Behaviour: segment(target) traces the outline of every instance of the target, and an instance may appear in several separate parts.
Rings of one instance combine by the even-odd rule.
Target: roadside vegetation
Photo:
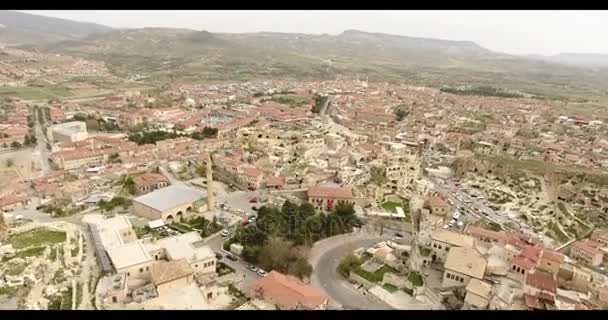
[[[238,243],[244,246],[242,256],[245,261],[258,265],[266,270],[273,270],[294,275],[300,278],[309,277],[312,272],[312,267],[307,261],[307,253],[314,242],[324,238],[352,231],[354,226],[360,226],[361,222],[355,215],[354,208],[350,205],[341,203],[336,205],[332,213],[326,214],[316,212],[311,203],[305,203],[298,205],[286,201],[281,208],[264,206],[258,210],[258,218],[255,226],[242,227],[237,230],[235,236],[224,243],[224,249],[229,250],[231,243]]]

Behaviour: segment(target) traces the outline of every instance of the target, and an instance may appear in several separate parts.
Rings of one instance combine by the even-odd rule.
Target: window
[[[144,269],[142,268],[139,269],[140,273],[143,273]]]
[[[462,283],[464,282],[464,278],[460,277],[459,281]]]
[[[146,271],[149,271],[149,267],[146,267]]]
[[[195,268],[198,268],[198,264],[195,264]]]

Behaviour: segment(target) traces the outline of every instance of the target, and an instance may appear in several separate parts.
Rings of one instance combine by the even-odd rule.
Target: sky
[[[215,32],[237,33],[266,31],[295,33],[328,34],[335,35],[349,29],[409,36],[454,40],[463,40],[472,41],[490,50],[512,54],[539,54],[550,55],[562,52],[601,53],[608,54],[608,11],[421,11],[342,11],[338,10],[312,11],[258,10],[254,11],[196,10],[181,11],[175,10],[138,10],[134,11],[120,10],[95,10],[87,11],[74,10],[70,11],[21,11],[24,12],[80,21],[97,23],[117,28],[131,28],[154,27],[185,28]]]

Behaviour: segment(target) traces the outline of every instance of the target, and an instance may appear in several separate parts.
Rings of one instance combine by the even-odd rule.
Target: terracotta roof
[[[352,189],[350,188],[339,187],[325,186],[315,186],[308,189],[308,197],[316,197],[337,198],[348,199],[353,198]]]
[[[7,195],[5,196],[0,198],[0,207],[4,207],[5,206],[23,202],[27,200],[27,197],[23,196],[13,195]]]
[[[542,257],[544,259],[546,259],[554,262],[561,263],[564,261],[564,256],[560,253],[555,251],[547,250],[543,250]]]
[[[245,169],[244,167],[243,173],[245,176],[253,178],[257,178],[262,175],[262,172],[256,168],[252,167],[246,167]]]
[[[535,263],[537,263],[540,259],[542,253],[542,249],[538,247],[529,246],[525,246],[520,254],[524,257],[530,260]]]
[[[469,226],[467,229],[467,233],[472,236],[478,238],[482,238],[489,239],[494,242],[507,243],[508,235],[504,232],[491,230],[480,227],[474,226]]]
[[[428,200],[431,207],[445,207],[448,205],[443,198],[442,198],[438,196],[433,196]]]
[[[525,257],[521,256],[518,256],[513,259],[512,264],[520,267],[527,271],[531,271],[532,270],[536,267],[536,263],[533,262]]]
[[[557,283],[549,273],[540,271],[535,272],[527,275],[526,280],[526,285],[528,285],[538,289],[555,293],[557,292]]]
[[[588,240],[584,241],[578,241],[573,244],[573,248],[575,248],[588,254],[591,255],[596,256],[594,255],[602,254],[602,252],[598,249],[597,242],[592,240]]]
[[[532,308],[535,309],[539,307],[540,306],[539,301],[537,297],[530,295],[526,294],[524,295],[525,299],[526,305],[528,308]]]
[[[264,298],[270,300],[274,303],[281,309],[295,309],[299,306],[309,309],[314,309],[320,306],[326,302],[328,298],[318,289],[304,283],[298,279],[289,275],[285,275],[275,271],[272,271],[265,277],[260,278],[253,283],[251,287],[251,295],[260,295]]]
[[[161,174],[149,173],[144,173],[133,178],[133,182],[138,186],[144,186],[155,185],[159,183],[164,182],[168,183],[169,181],[166,177]]]
[[[184,258],[179,260],[171,261],[166,262],[162,261],[154,264],[150,266],[150,274],[152,282],[156,285],[158,285],[176,280],[194,274],[194,271],[186,261]]]
[[[266,183],[268,187],[269,186],[282,186],[285,184],[285,180],[283,177],[279,176],[273,176],[268,178]]]

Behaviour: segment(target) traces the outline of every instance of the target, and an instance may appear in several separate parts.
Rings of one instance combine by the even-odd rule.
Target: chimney
[[[207,187],[207,199],[208,211],[209,211],[213,210],[214,204],[214,197],[212,187],[213,176],[212,173],[211,155],[209,154],[208,154],[206,167]]]

